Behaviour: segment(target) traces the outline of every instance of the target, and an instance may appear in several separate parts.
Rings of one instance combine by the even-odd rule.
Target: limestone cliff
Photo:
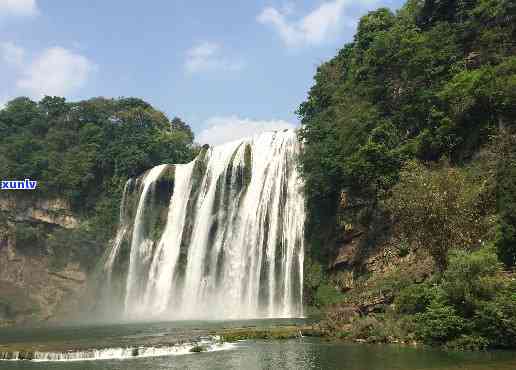
[[[46,320],[74,311],[79,299],[86,287],[86,274],[79,264],[67,261],[62,265],[53,264],[53,251],[45,241],[57,231],[63,229],[75,229],[81,224],[77,216],[73,214],[68,203],[62,199],[44,199],[12,194],[0,194],[0,325]]]

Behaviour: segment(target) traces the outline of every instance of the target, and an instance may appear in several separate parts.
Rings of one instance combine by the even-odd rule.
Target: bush
[[[343,300],[343,295],[329,282],[323,281],[321,285],[317,288],[315,296],[315,305],[318,307],[323,307],[338,303]]]
[[[316,295],[317,289],[320,285],[323,278],[322,270],[322,266],[309,257],[307,255],[304,262],[304,272],[303,276],[304,282],[303,286],[304,292],[303,296],[304,296],[305,303],[309,306],[316,306]]]
[[[33,225],[21,223],[17,223],[15,227],[16,247],[20,252],[26,255],[42,255],[46,253],[46,240],[47,236],[45,231],[42,225],[33,226]]]
[[[422,284],[417,284],[411,285],[401,290],[397,297],[395,299],[395,304],[397,312],[403,314],[414,314],[424,312],[429,305],[436,294],[436,289],[431,287],[427,282]]]
[[[433,344],[445,342],[455,339],[463,332],[466,327],[466,321],[457,312],[454,307],[437,301],[433,301],[424,313],[420,313],[416,315],[416,324],[417,322],[416,332],[417,336],[427,343]]]
[[[514,348],[516,344],[516,284],[504,276],[495,252],[493,248],[483,248],[475,252],[455,251],[451,253],[449,267],[444,273],[439,285],[430,289],[423,286],[411,286],[403,290],[397,298],[399,313],[414,313],[420,311],[416,315],[416,335],[426,343],[445,344],[447,348],[473,350],[489,348]],[[426,304],[426,309],[421,311]]]
[[[468,179],[464,171],[451,167],[445,161],[435,168],[430,168],[417,161],[409,161],[402,171],[400,177],[400,182],[392,189],[392,195],[385,203],[387,209],[391,211],[402,233],[410,240],[427,249],[441,272],[446,269],[448,252],[451,248],[468,248],[476,244],[485,231],[486,226],[479,221],[479,211],[477,204],[482,188],[477,182]]]
[[[474,328],[476,332],[481,333],[484,337],[488,339],[491,347],[506,348],[512,348],[516,347],[516,291],[512,290],[499,293],[495,299],[491,301],[487,301],[479,302],[475,311],[474,322]]]
[[[444,274],[441,286],[448,300],[467,317],[471,316],[478,300],[488,300],[492,298],[497,290],[501,288],[502,282],[497,276],[497,273],[501,271],[501,266],[494,251],[489,248],[483,248],[475,252],[457,251],[450,252],[450,263],[449,267]]]
[[[367,316],[356,320],[354,320],[352,324],[350,337],[354,339],[360,339],[365,340],[370,343],[374,343],[387,342],[388,338],[387,332],[384,323],[376,318],[372,316]]]

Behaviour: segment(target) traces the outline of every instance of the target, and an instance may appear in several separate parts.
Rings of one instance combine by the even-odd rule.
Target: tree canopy
[[[479,149],[501,128],[514,129],[516,118],[516,46],[516,4],[510,0],[472,0],[464,1],[410,0],[397,12],[382,8],[371,12],[361,18],[353,41],[342,48],[335,57],[319,66],[307,98],[297,110],[303,126],[299,134],[305,144],[301,160],[301,168],[306,184],[308,215],[307,234],[314,246],[322,245],[321,235],[327,224],[335,224],[339,196],[343,190],[353,195],[369,200],[373,207],[398,182],[400,171],[407,160],[437,161],[446,156],[453,165],[461,165],[473,159]],[[513,235],[513,220],[506,216],[502,234]],[[507,183],[499,187],[500,191],[512,194]],[[513,170],[501,165],[506,174]]]
[[[2,179],[23,179],[28,178],[39,181],[37,191],[41,194],[50,194],[64,197],[83,210],[88,210],[94,206],[100,195],[120,186],[130,177],[138,175],[152,166],[162,163],[184,163],[193,158],[193,134],[189,126],[177,117],[171,120],[143,100],[135,98],[106,99],[98,98],[77,102],[66,102],[64,98],[47,96],[38,102],[22,97],[10,101],[0,113],[0,161]]]

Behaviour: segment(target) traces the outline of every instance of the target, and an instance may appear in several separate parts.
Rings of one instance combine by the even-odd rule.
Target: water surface
[[[106,370],[181,369],[332,369],[357,370],[512,370],[516,369],[516,352],[447,352],[435,349],[426,349],[392,345],[372,345],[329,342],[317,338],[304,338],[280,341],[242,341],[218,351],[153,357],[104,360],[50,362],[12,361],[0,361],[0,369]],[[251,326],[263,327],[273,325],[298,323],[300,320],[253,320],[251,321],[211,322],[192,321],[156,323],[141,323],[83,326],[70,326],[58,328],[6,329],[0,330],[0,346],[20,346],[35,345],[42,349],[101,348],[105,346],[154,345],[161,343],[193,340],[220,328]]]

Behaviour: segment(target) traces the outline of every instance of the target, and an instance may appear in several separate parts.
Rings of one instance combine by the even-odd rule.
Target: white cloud
[[[230,60],[222,55],[220,45],[210,42],[202,42],[187,51],[187,56],[184,67],[188,73],[193,73],[205,71],[239,71],[244,67],[243,62]]]
[[[38,10],[36,0],[0,0],[0,15],[13,16],[33,16],[38,14]]]
[[[296,21],[288,21],[287,16],[292,12],[291,8],[286,8],[289,10],[279,10],[273,7],[267,7],[257,17],[257,22],[267,25],[271,25],[279,34],[284,43],[290,47],[294,47],[308,45],[317,45],[322,43],[336,34],[343,23],[350,25],[354,23],[352,18],[344,15],[344,11],[347,6],[353,5],[352,0],[334,0],[325,2],[308,14]],[[362,0],[362,2],[369,3],[376,0]]]
[[[217,145],[246,137],[248,137],[267,131],[286,129],[291,129],[295,127],[295,124],[282,120],[255,120],[236,117],[238,116],[227,116],[225,117],[214,117],[207,120],[206,125],[207,127],[200,132],[196,139],[197,143],[204,144]]]
[[[52,95],[65,96],[71,94],[85,85],[92,72],[96,70],[96,66],[87,58],[61,47],[53,47],[45,50],[29,64],[24,67],[20,77],[16,82],[16,86],[20,91],[28,93],[32,97],[36,99],[42,98],[45,95]]]
[[[23,48],[20,47],[11,42],[2,42],[0,45],[0,55],[3,61],[10,67],[19,68],[23,66],[25,52]]]

